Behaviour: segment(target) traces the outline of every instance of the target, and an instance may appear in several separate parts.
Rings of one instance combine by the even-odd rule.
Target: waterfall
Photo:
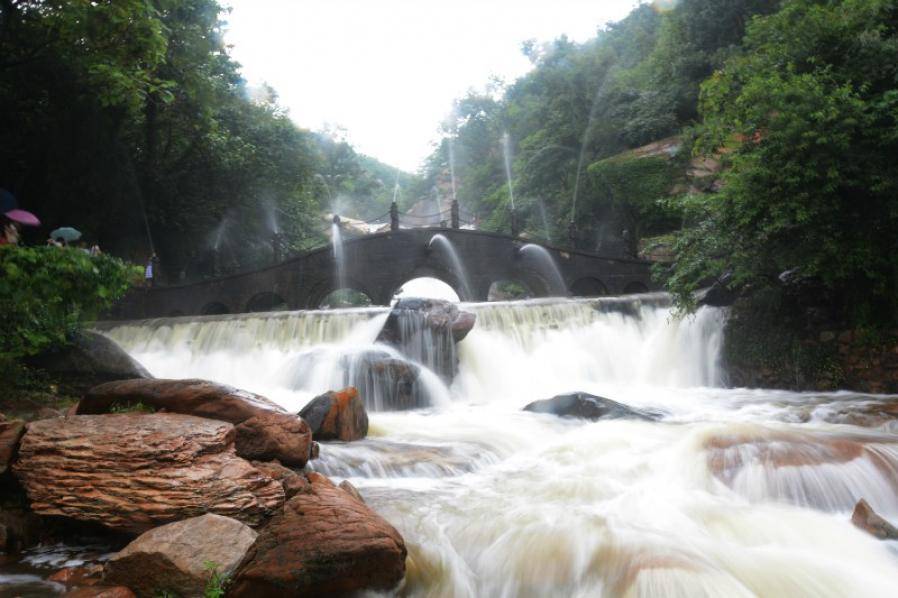
[[[416,362],[375,341],[389,314],[385,308],[151,320],[98,326],[159,377],[208,377],[264,394],[294,410],[320,392],[348,383],[358,384],[366,398],[371,422],[369,438],[353,443],[324,443],[311,468],[353,482],[373,508],[401,531],[410,550],[402,596],[631,596],[644,598],[695,596],[892,596],[898,581],[898,563],[893,544],[880,541],[850,524],[851,507],[861,497],[894,523],[898,518],[898,440],[891,420],[864,428],[844,423],[840,413],[896,402],[898,397],[725,388],[720,360],[726,311],[707,307],[684,319],[674,317],[666,295],[634,297],[587,299],[551,299],[461,305],[477,315],[476,326],[458,346],[458,373],[449,389],[431,369],[424,349]],[[521,411],[528,402],[574,391],[588,392],[660,414],[659,421],[612,420],[592,422]],[[401,402],[414,383],[424,388],[425,404]]]

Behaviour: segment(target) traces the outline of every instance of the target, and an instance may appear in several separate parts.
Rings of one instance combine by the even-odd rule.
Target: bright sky
[[[450,113],[453,101],[471,88],[483,89],[493,74],[511,82],[531,67],[519,48],[524,40],[549,41],[563,34],[576,41],[588,40],[605,23],[623,18],[637,4],[637,0],[225,0],[233,10],[227,18],[226,42],[232,46],[232,56],[243,65],[243,73],[250,85],[270,83],[297,125],[317,131],[328,125],[346,128],[348,140],[360,151],[406,170],[415,171],[430,152],[441,121]]]

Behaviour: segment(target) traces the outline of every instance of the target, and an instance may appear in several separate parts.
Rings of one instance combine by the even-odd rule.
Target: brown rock
[[[285,464],[303,467],[310,458],[312,434],[308,424],[296,415],[274,412],[268,412],[254,416],[236,426],[236,454],[248,459],[267,460],[277,459]]]
[[[313,441],[311,445],[310,456],[310,460],[315,460],[319,458],[320,452],[320,446],[318,442]]]
[[[343,480],[339,485],[339,487],[361,502],[365,503],[364,499],[356,487],[347,480]]]
[[[8,468],[10,464],[15,457],[21,439],[25,431],[25,422],[18,420],[5,420],[0,423],[0,474],[4,473]]]
[[[354,387],[349,387],[341,391],[330,391],[313,399],[300,411],[300,415],[308,424],[311,428],[313,436],[316,440],[341,440],[345,442],[362,439],[367,435],[368,427],[368,420],[363,401]]]
[[[48,419],[65,416],[65,414],[63,411],[44,406],[37,410],[34,417],[35,420],[44,419]]]
[[[65,598],[136,598],[135,593],[126,587],[120,586],[111,587],[109,586],[95,586],[91,587],[80,587],[64,594]]]
[[[280,481],[284,488],[286,498],[288,499],[300,492],[311,492],[311,487],[307,479],[302,475],[284,466],[277,460],[265,462],[253,461],[252,465],[273,479]]]
[[[212,574],[207,564],[214,563],[217,575],[229,577],[240,563],[257,538],[256,532],[237,520],[213,514],[207,514],[202,516],[180,521],[152,529],[134,540],[107,563],[106,579],[110,583],[127,586],[140,596],[155,596],[166,591],[181,596],[201,596]]]
[[[143,404],[165,412],[185,414],[238,424],[257,415],[273,412],[286,413],[279,406],[262,396],[228,386],[202,380],[135,379],[105,383],[91,389],[78,405],[77,414],[96,414],[109,413],[113,405]]]
[[[234,453],[234,427],[227,423],[176,414],[128,414],[77,416],[29,423],[20,446],[19,459],[13,469],[31,501],[32,510],[41,515],[61,516],[101,524],[109,528],[138,533],[162,524],[210,512],[233,517],[250,525],[257,525],[284,502],[282,485],[253,467]]]
[[[882,540],[894,540],[898,539],[898,529],[879,515],[873,511],[869,504],[862,498],[856,505],[851,518],[852,523],[859,528]]]
[[[235,597],[316,596],[343,595],[364,590],[389,590],[399,583],[405,573],[406,548],[403,539],[392,526],[371,510],[320,474],[310,472],[311,493],[297,495],[286,503],[283,512],[276,515],[262,531],[248,559],[238,571],[230,594]]]
[[[103,565],[96,564],[77,567],[68,567],[60,570],[48,577],[48,580],[65,585],[68,589],[74,586],[93,586],[99,584],[103,577],[104,569]]]

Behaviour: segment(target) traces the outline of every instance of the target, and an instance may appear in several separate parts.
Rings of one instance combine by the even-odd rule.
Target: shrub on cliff
[[[79,250],[50,247],[20,247],[0,246],[0,364],[36,354],[53,346],[64,345],[74,332],[123,295],[139,277],[140,269],[114,257],[102,255],[93,257]]]

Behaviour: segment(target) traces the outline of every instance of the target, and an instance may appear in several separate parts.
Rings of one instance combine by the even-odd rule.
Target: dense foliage
[[[443,125],[446,138],[427,162],[418,195],[432,194],[437,178],[448,171],[451,139],[461,207],[476,214],[484,228],[508,231],[510,202],[503,160],[503,133],[508,132],[516,209],[526,235],[566,243],[571,219],[576,223],[576,243],[584,249],[603,250],[620,244],[625,228],[629,233],[631,250],[635,245],[634,230],[652,231],[679,226],[679,219],[669,217],[670,206],[660,208],[665,214],[659,218],[644,209],[638,211],[650,221],[634,221],[633,202],[647,207],[663,197],[674,183],[661,190],[651,185],[631,201],[620,202],[600,177],[588,175],[589,164],[676,133],[696,120],[699,85],[737,49],[751,16],[765,14],[777,8],[776,0],[683,0],[670,10],[663,11],[650,4],[639,5],[628,17],[601,30],[594,39],[580,45],[563,38],[546,45],[525,43],[524,51],[534,65],[532,71],[508,86],[498,81],[483,93],[472,93],[458,101],[452,117]]]
[[[298,129],[278,105],[273,89],[248,89],[222,40],[221,6],[214,0],[1,0],[0,5],[0,164],[0,186],[14,192],[24,206],[37,213],[50,229],[63,225],[75,226],[108,251],[136,261],[145,261],[154,249],[159,255],[161,275],[171,280],[256,265],[272,258],[274,233],[283,250],[297,250],[323,242],[324,214],[338,201],[354,215],[380,214],[397,175],[374,160],[362,157],[339,139]]]
[[[93,257],[79,250],[50,247],[26,247],[0,246],[0,320],[0,367],[10,361],[34,355],[46,349],[66,344],[69,337],[86,321],[96,317],[102,310],[107,309],[140,277],[140,271],[116,258],[103,255]]]
[[[884,323],[895,317],[898,307],[898,176],[895,166],[898,143],[898,4],[894,0],[791,0],[776,14],[751,24],[741,52],[732,58],[703,85],[700,110],[703,120],[698,149],[719,154],[727,167],[723,187],[718,193],[690,198],[688,204],[694,226],[685,229],[678,243],[678,261],[670,286],[687,305],[692,291],[709,280],[726,276],[732,289],[759,289],[778,285],[781,272],[815,280],[835,294],[835,301],[849,310],[844,316],[858,324]]]

